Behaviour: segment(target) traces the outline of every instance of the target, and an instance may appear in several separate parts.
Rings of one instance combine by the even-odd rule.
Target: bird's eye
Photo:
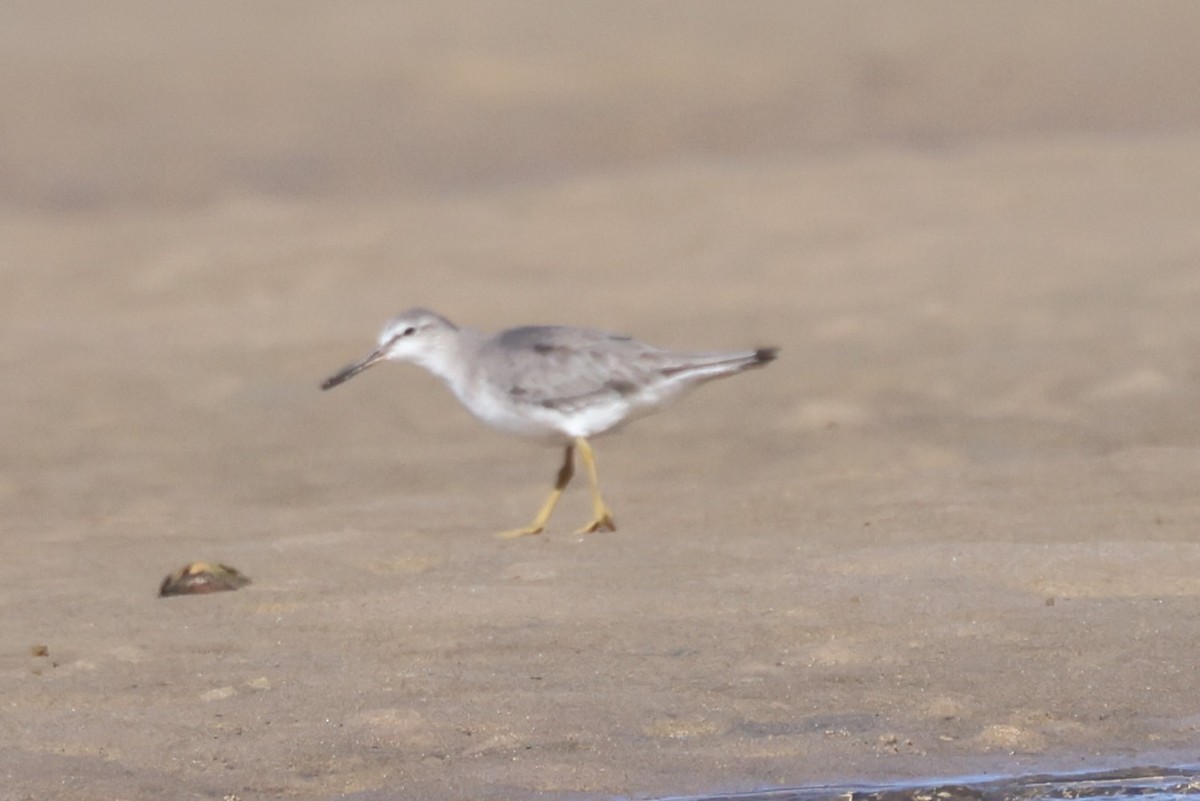
[[[410,327],[405,328],[401,335],[402,336],[409,336],[415,333],[415,328],[410,326]]]

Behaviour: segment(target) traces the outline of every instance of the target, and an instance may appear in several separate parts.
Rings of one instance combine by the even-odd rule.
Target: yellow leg
[[[580,529],[575,533],[588,533],[602,531],[616,531],[616,526],[610,510],[603,501],[600,493],[594,455],[592,448],[585,438],[579,437],[574,441],[588,475],[593,507],[593,520],[586,526]]]
[[[523,536],[540,534],[566,488],[574,475],[573,452],[573,445],[568,445],[565,450],[565,454],[563,463],[559,470],[553,490],[537,514],[533,522],[527,527],[501,532],[498,536],[511,539]]]

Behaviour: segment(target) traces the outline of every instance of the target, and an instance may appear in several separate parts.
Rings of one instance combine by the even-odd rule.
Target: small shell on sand
[[[251,583],[249,578],[233,567],[223,564],[213,564],[205,562],[192,562],[167,576],[160,585],[159,596],[164,597],[176,595],[199,594],[236,590]]]

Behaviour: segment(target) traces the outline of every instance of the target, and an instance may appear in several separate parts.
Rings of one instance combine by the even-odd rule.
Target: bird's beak
[[[347,366],[337,373],[326,379],[321,385],[321,390],[328,390],[342,383],[380,361],[386,358],[386,352],[385,348],[379,348],[360,361]]]

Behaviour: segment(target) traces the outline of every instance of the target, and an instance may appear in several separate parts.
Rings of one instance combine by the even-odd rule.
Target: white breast
[[[576,437],[593,437],[613,429],[630,417],[632,409],[625,400],[617,397],[600,399],[572,408],[548,408],[536,403],[524,402],[494,391],[491,387],[476,387],[474,392],[456,393],[460,401],[478,419],[501,432],[558,443],[566,443]]]

